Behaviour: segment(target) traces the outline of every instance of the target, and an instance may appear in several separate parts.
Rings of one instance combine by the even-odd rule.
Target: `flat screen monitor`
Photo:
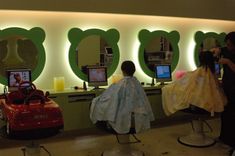
[[[220,65],[219,63],[215,63],[215,74],[217,78],[221,78],[221,71],[220,68],[221,70]]]
[[[107,67],[105,66],[87,66],[88,80],[88,86],[92,86],[96,88],[95,89],[99,88],[99,86],[104,86],[108,85],[107,78]]]
[[[7,73],[8,86],[8,90],[9,92],[18,90],[18,88],[19,84],[25,81],[27,81],[31,82],[31,70],[29,69],[11,69],[6,71]]]
[[[106,54],[111,55],[113,54],[113,51],[111,47],[105,47]]]
[[[164,82],[168,82],[172,80],[171,73],[171,65],[169,64],[159,64],[155,66],[155,71],[156,81],[162,83],[160,84],[164,84]]]

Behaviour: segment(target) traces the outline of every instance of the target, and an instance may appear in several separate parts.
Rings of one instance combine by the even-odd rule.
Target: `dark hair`
[[[18,73],[16,73],[15,72],[14,77],[19,76],[21,75]]]
[[[199,56],[200,66],[204,67],[205,69],[206,67],[206,70],[209,68],[213,74],[215,71],[215,63],[213,55],[213,53],[209,51],[203,51],[201,52],[200,52]]]
[[[235,44],[235,32],[231,32],[227,34],[225,38],[225,42],[228,40],[230,40],[234,46]]]
[[[124,61],[121,66],[121,70],[126,74],[129,76],[133,76],[134,73],[136,69],[135,70],[135,66],[133,62],[131,61]]]

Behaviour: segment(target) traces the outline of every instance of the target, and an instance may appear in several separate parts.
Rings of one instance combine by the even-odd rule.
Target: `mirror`
[[[200,46],[200,50],[203,51],[209,50],[213,48],[217,48],[222,46],[221,45],[217,39],[212,37],[208,37],[206,38],[205,38],[202,42]]]
[[[139,50],[139,59],[140,65],[142,69],[147,75],[151,77],[155,77],[155,69],[154,69],[156,64],[171,64],[172,71],[174,70],[178,62],[179,56],[179,50],[178,46],[179,38],[179,33],[175,31],[170,32],[170,33],[163,31],[157,31],[151,32],[147,30],[144,29],[139,32],[139,39],[141,43]]]
[[[152,72],[155,72],[155,70],[154,68],[156,64],[170,64],[172,63],[173,53],[172,46],[170,42],[164,37],[153,37],[151,41],[147,44],[144,50],[144,59],[145,63]]]
[[[111,66],[113,57],[113,51],[104,38],[103,38],[99,35],[91,35],[86,37],[77,45],[76,52],[77,58],[76,56],[75,60],[77,63],[78,68],[85,74],[86,74],[86,66],[89,65],[96,65],[107,66],[108,68]]]
[[[40,28],[35,27],[30,30],[29,31],[21,28],[11,28],[5,29],[0,31],[0,61],[1,65],[0,70],[0,81],[2,84],[7,85],[6,70],[10,69],[21,68],[26,68],[31,69],[32,73],[32,80],[35,80],[40,74],[44,67],[45,61],[45,51],[42,42],[44,41],[45,37],[45,32]]]
[[[197,66],[199,66],[199,52],[209,50],[213,48],[219,47],[223,47],[225,45],[224,41],[226,34],[227,33],[222,33],[218,34],[213,32],[210,32],[204,33],[200,31],[197,31],[195,34],[195,39],[196,45],[194,53],[194,58]]]
[[[36,47],[30,39],[25,38],[21,36],[17,36],[13,35],[14,36],[10,36],[6,39],[2,38],[0,38],[1,42],[0,45],[0,49],[1,53],[0,58],[1,66],[2,64],[0,71],[0,75],[4,76],[7,69],[20,68],[27,68],[33,70],[35,69],[38,62],[38,52]]]
[[[69,40],[71,44],[69,51],[69,59],[70,65],[74,73],[80,78],[85,81],[87,81],[86,66],[89,65],[96,65],[107,66],[108,68],[108,77],[109,77],[113,74],[117,67],[119,60],[119,51],[117,43],[119,39],[119,33],[117,30],[113,29],[109,29],[108,31],[104,31],[99,29],[91,29],[84,31],[80,29],[76,28],[73,28],[69,31],[68,36]]]

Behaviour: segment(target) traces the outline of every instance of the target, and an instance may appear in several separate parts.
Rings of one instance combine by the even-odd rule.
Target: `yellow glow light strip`
[[[141,29],[147,29],[150,31],[162,30],[170,32],[170,31],[175,30],[179,31],[181,37],[179,46],[180,52],[179,69],[183,67],[188,70],[194,70],[196,67],[193,56],[195,46],[194,35],[196,31],[211,32],[218,32],[216,33],[234,31],[235,21],[216,20],[189,18],[169,17],[157,16],[135,15],[114,14],[98,13],[65,12],[35,11],[26,11],[0,10],[0,17],[1,21],[0,26],[0,30],[11,27],[21,27],[26,29],[30,29],[33,27],[38,26],[45,30],[46,34],[46,39],[44,43],[46,54],[46,66],[41,76],[35,82],[42,88],[52,88],[51,82],[54,76],[65,76],[66,86],[68,87],[78,83],[81,84],[81,80],[77,78],[70,68],[68,60],[68,52],[70,44],[67,38],[68,30],[74,27],[77,27],[84,30],[96,28],[98,29],[107,30],[113,28],[117,29],[120,33],[120,40],[118,44],[120,51],[120,62],[126,59],[132,59],[136,65],[137,70],[136,75],[140,81],[149,81],[150,79],[141,69],[138,62],[138,53],[140,44],[138,38],[138,34]],[[119,68],[115,73],[121,73]],[[118,67],[120,67],[120,63]]]

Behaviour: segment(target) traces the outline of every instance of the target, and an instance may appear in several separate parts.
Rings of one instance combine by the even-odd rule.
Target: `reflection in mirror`
[[[144,50],[144,59],[145,63],[148,67],[150,70],[154,72],[155,70],[154,68],[156,64],[170,64],[172,63],[173,53],[172,46],[170,42],[164,37],[154,37],[146,46]]]
[[[41,73],[45,65],[45,50],[43,45],[46,35],[44,31],[44,30],[39,27],[34,27],[28,30],[21,28],[15,27],[11,27],[1,30],[0,28],[0,65],[0,83],[4,85],[7,85],[7,79],[5,71],[8,69],[19,68],[27,68],[31,69],[32,73],[32,81],[34,81]]]
[[[32,41],[22,36],[15,35],[11,35],[11,36],[0,38],[0,60],[1,66],[0,71],[0,75],[4,77],[7,74],[5,73],[7,69],[18,68],[28,68],[32,70],[34,70],[35,69],[37,64],[38,64],[38,58],[37,60],[38,55],[38,51],[36,47]]]
[[[115,29],[110,29],[106,31],[99,29],[89,29],[84,31],[78,28],[73,28],[69,30],[68,34],[68,38],[71,44],[69,50],[69,60],[70,66],[73,71],[81,80],[85,81],[89,80],[88,79],[84,66],[89,65],[99,64],[100,65],[107,66],[107,76],[110,77],[115,71],[118,65],[119,61],[119,49],[117,44],[118,42],[120,37],[119,32]]]
[[[203,51],[207,51],[213,49],[211,48],[223,47],[224,45],[224,39],[226,35],[226,33],[220,33],[220,34],[213,32],[209,32],[205,33],[201,31],[197,31],[194,37],[196,44],[194,52],[194,58],[196,66],[199,66],[199,52]]]
[[[139,57],[138,55],[140,65],[144,73],[150,77],[153,78],[155,77],[155,70],[154,68],[156,64],[170,64],[171,66],[171,71],[173,72],[176,67],[178,63],[179,57],[179,50],[178,43],[180,39],[180,37],[179,32],[175,31],[168,32],[160,30],[150,32],[150,31],[146,29],[142,29],[139,33],[138,36],[140,43],[141,43],[139,49]]]
[[[86,37],[80,41],[76,49],[76,56],[77,54],[76,61],[77,65],[79,69],[81,69],[84,74],[86,74],[86,66],[93,65],[98,65],[110,67],[111,63],[112,65],[113,53],[112,48],[110,47],[104,38],[103,38],[99,35],[91,35],[87,37]]]
[[[217,48],[222,46],[221,45],[217,39],[213,37],[207,37],[209,38],[205,38],[201,44],[200,47],[200,51],[207,51],[213,48]]]

